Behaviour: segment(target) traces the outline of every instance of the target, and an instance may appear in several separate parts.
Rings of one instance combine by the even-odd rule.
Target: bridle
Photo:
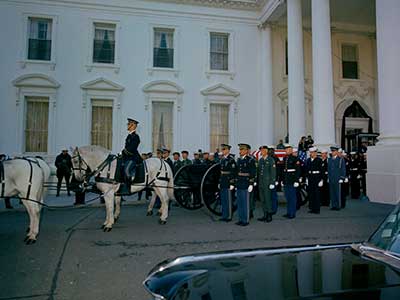
[[[77,158],[78,158],[78,167],[75,167],[73,163],[72,171],[79,171],[80,177],[84,180],[82,181],[87,182],[90,177],[92,176],[92,172],[89,165],[86,162],[80,154],[79,149],[77,148],[75,149],[76,155],[72,156],[71,159],[73,160]],[[81,174],[84,173],[84,175]]]

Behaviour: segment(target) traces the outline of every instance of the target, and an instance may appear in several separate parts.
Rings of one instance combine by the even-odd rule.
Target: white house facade
[[[283,138],[296,145],[301,136],[312,134],[317,145],[324,146],[337,143],[350,150],[354,145],[354,135],[358,133],[380,133],[378,146],[370,148],[368,181],[372,200],[391,202],[400,200],[400,132],[397,114],[400,110],[400,101],[395,98],[400,88],[395,71],[399,69],[400,40],[396,30],[400,22],[400,3],[395,0],[160,0],[149,1],[119,0],[114,1],[94,0],[73,1],[65,0],[5,0],[0,2],[1,47],[0,52],[0,127],[0,151],[11,155],[40,154],[51,160],[65,146],[98,144],[118,153],[124,144],[126,117],[133,117],[140,122],[138,129],[141,139],[140,152],[153,151],[161,145],[176,150],[214,150],[222,141],[234,145],[242,141],[256,148],[262,144],[274,144]],[[388,150],[397,163],[381,163]]]

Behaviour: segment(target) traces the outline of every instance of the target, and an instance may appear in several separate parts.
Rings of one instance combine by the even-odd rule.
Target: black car
[[[270,299],[274,300],[287,299],[400,299],[400,203],[366,242],[354,244],[317,245],[285,248],[273,248],[224,252],[184,256],[162,262],[154,268],[143,283],[145,288],[155,299],[194,300],[239,300]]]

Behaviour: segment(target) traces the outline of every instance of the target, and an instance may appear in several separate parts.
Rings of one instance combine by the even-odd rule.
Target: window
[[[355,45],[342,45],[342,74],[343,78],[348,79],[358,79],[358,55],[357,46]]]
[[[229,33],[219,33],[211,32],[210,35],[210,70],[217,70],[228,71],[229,60],[228,59],[229,49],[228,45],[229,41]]]
[[[174,68],[174,47],[173,43],[174,37],[174,29],[168,29],[154,28],[153,56],[153,67],[166,68]]]
[[[229,104],[215,104],[211,103],[210,106],[210,149],[214,149],[218,148],[220,144],[225,143],[229,143]]]
[[[46,153],[48,144],[48,128],[49,106],[49,98],[31,97],[26,97],[26,112],[25,135],[25,152],[37,152]]]
[[[152,135],[153,139],[152,144],[154,152],[157,148],[166,147],[171,150],[173,146],[173,102],[152,102]]]
[[[94,23],[94,30],[93,53],[93,63],[114,64],[115,58],[115,30],[116,28],[115,24]]]
[[[113,117],[112,119],[113,112],[112,101],[108,100],[92,100],[92,107],[91,130],[91,145],[98,145],[110,150],[112,149],[112,129]]]
[[[38,60],[51,61],[51,48],[52,24],[52,19],[35,18],[29,17],[28,20],[29,27],[28,52],[28,60]]]

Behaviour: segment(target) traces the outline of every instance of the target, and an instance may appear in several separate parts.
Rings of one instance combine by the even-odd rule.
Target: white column
[[[289,129],[289,141],[293,144],[297,144],[301,137],[306,134],[305,109],[304,84],[304,65],[303,42],[302,13],[301,0],[287,0],[287,18],[288,40],[288,89]]]
[[[329,0],[312,0],[312,31],[313,85],[313,133],[315,142],[320,146],[328,146],[335,143],[334,101],[333,86],[333,73],[332,66],[330,16],[330,11]]]
[[[272,64],[271,29],[268,25],[264,27],[260,28],[261,36],[261,44],[260,51],[261,49],[260,65],[261,77],[260,75],[261,82],[260,84],[261,88],[261,92],[259,110],[258,114],[259,118],[259,124],[263,124],[258,127],[258,137],[260,145],[265,144],[273,144],[273,140],[274,136],[273,132],[274,126],[273,100],[272,77]]]
[[[376,0],[376,15],[377,49],[378,81],[379,124],[380,130],[379,142],[376,147],[368,147],[367,158],[368,169],[367,178],[367,194],[371,201],[389,203],[396,203],[400,201],[400,124],[399,120],[400,104],[399,96],[400,94],[400,86],[398,76],[398,71],[400,68],[400,37],[398,33],[398,29],[400,25],[400,1],[396,0]]]

